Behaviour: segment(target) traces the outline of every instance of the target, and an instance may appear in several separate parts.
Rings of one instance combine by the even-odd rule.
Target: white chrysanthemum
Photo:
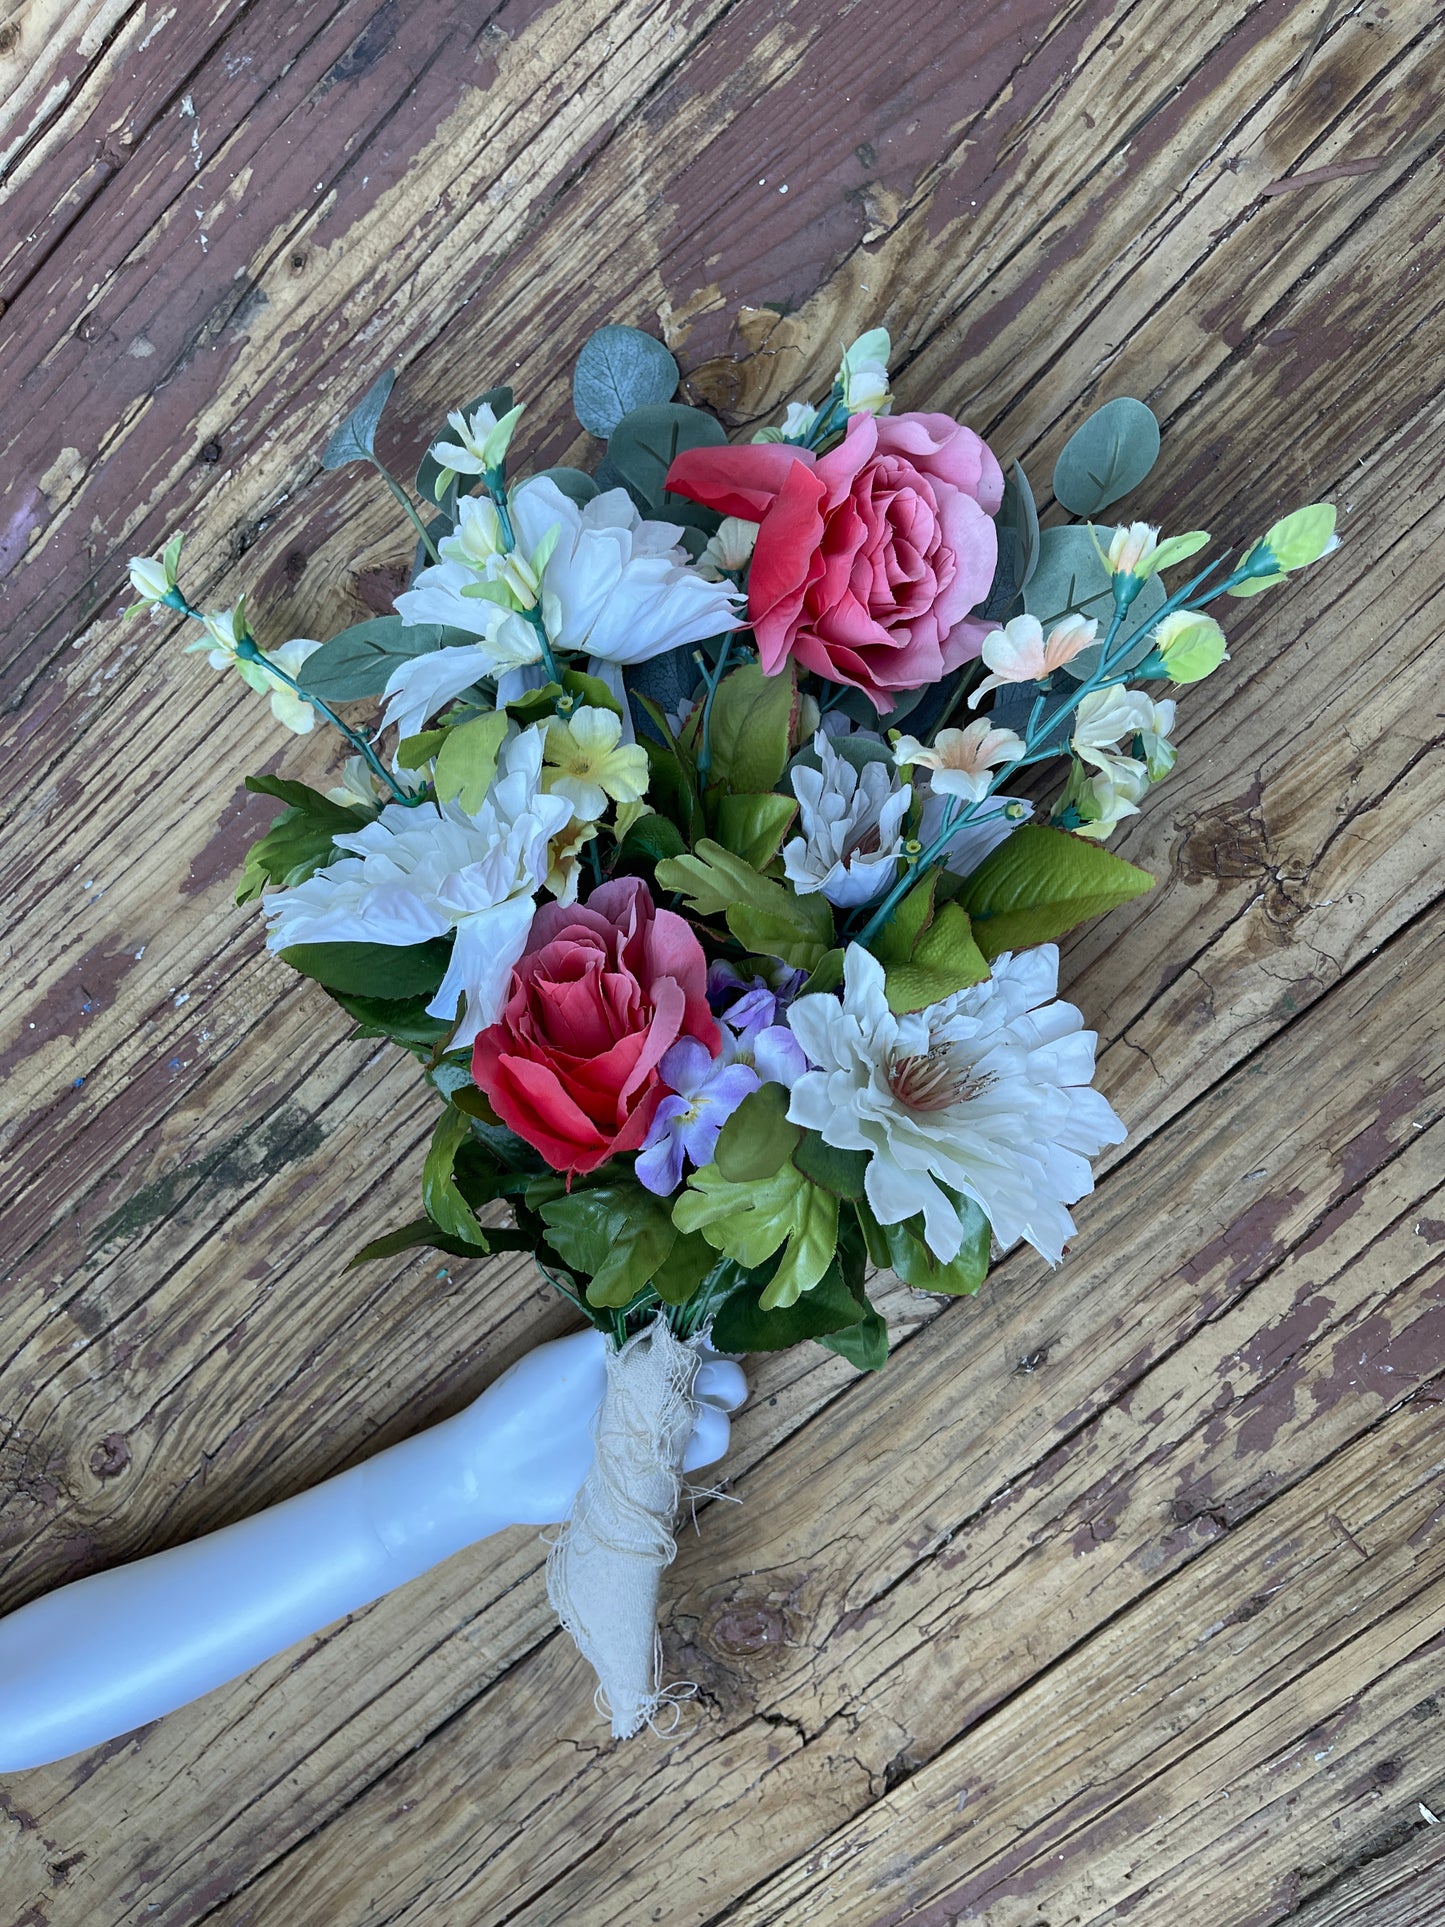
[[[498,773],[479,812],[470,816],[456,804],[388,805],[374,822],[335,841],[350,853],[297,886],[267,898],[268,947],[277,950],[304,943],[363,942],[404,947],[455,931],[455,944],[445,979],[427,1009],[438,1018],[455,1018],[465,996],[465,1013],[453,1045],[465,1046],[501,1012],[512,970],[524,947],[534,912],[534,900],[552,865],[551,843],[573,820],[570,802],[540,790],[544,732],[535,726],[517,734],[501,751]]]
[[[1066,1207],[1092,1191],[1091,1157],[1126,1134],[1104,1097],[1091,1088],[1096,1037],[1083,1029],[1079,1010],[1054,998],[1057,987],[1058,948],[1048,945],[995,959],[992,978],[916,1013],[898,1016],[887,1007],[882,964],[855,943],[846,952],[844,998],[815,994],[795,1000],[786,1019],[814,1068],[793,1083],[788,1117],[836,1147],[870,1153],[865,1179],[867,1201],[880,1222],[893,1224],[922,1213],[928,1246],[943,1263],[956,1256],[962,1241],[960,1221],[943,1185],[977,1202],[1004,1248],[1024,1238],[1053,1264],[1076,1229]]]
[[[792,786],[799,802],[801,835],[788,843],[783,850],[785,874],[799,894],[822,892],[835,907],[852,908],[872,901],[897,878],[902,842],[902,826],[912,795],[910,785],[896,785],[896,774],[889,761],[873,761],[857,770],[833,748],[828,736],[819,730],[812,743],[823,764],[820,771],[798,764],[792,771]]]

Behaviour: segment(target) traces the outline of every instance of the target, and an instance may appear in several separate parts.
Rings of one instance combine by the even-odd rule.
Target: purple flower
[[[649,1190],[664,1196],[674,1190],[681,1180],[685,1156],[697,1167],[711,1162],[721,1128],[745,1097],[758,1088],[761,1077],[748,1063],[735,1060],[726,1036],[722,1055],[713,1059],[706,1046],[688,1037],[670,1046],[659,1063],[660,1078],[673,1094],[662,1098],[636,1162],[636,1176]]]
[[[746,992],[723,1016],[723,1055],[753,1068],[762,1082],[775,1082],[789,1088],[808,1068],[807,1059],[787,1023],[778,1023],[781,999],[761,983]]]

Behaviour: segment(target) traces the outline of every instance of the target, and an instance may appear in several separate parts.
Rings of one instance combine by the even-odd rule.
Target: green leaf
[[[496,773],[499,753],[506,736],[510,721],[505,711],[495,711],[480,715],[449,730],[437,756],[435,772],[435,788],[438,801],[444,803],[455,799],[466,813],[475,814],[481,807]]]
[[[667,402],[675,392],[679,381],[679,367],[665,346],[655,338],[629,326],[607,325],[595,332],[581,349],[573,376],[573,404],[580,424],[592,434],[607,439],[626,414],[641,407]]]
[[[700,1232],[715,1248],[750,1270],[759,1267],[782,1246],[783,1255],[761,1298],[764,1309],[790,1304],[819,1282],[833,1260],[838,1241],[838,1198],[809,1181],[789,1161],[769,1178],[735,1182],[725,1178],[716,1163],[693,1173],[673,1206],[673,1220],[681,1231]]]
[[[269,795],[308,814],[319,822],[328,824],[339,832],[345,829],[356,829],[367,819],[350,806],[340,804],[305,783],[270,775],[247,775],[244,780],[246,789],[255,794]]]
[[[920,1010],[989,977],[988,960],[973,937],[969,917],[955,901],[943,904],[917,940],[909,960],[885,966],[885,994],[890,1009],[897,1014]]]
[[[935,894],[940,873],[935,870],[930,872],[905,895],[873,940],[872,952],[883,964],[904,963],[909,959],[920,936],[933,919]]]
[[[547,1228],[549,1241],[570,1268],[590,1278],[586,1296],[594,1306],[623,1307],[630,1303],[664,1265],[677,1241],[677,1231],[665,1202],[633,1181],[619,1181],[540,1201],[536,1206]]]
[[[643,859],[653,863],[680,855],[687,849],[681,833],[669,818],[651,813],[638,819],[628,831],[620,847],[620,858],[624,863]]]
[[[1087,919],[1121,905],[1153,887],[1154,879],[1146,872],[1103,849],[1098,843],[1044,825],[1024,824],[990,855],[966,881],[957,901],[968,914],[974,940],[986,958],[1055,939]]]
[[[570,466],[557,466],[540,471],[534,479],[549,479],[555,484],[561,493],[578,506],[583,506],[600,492],[597,482],[583,471]]]
[[[651,1282],[659,1297],[667,1305],[680,1305],[689,1301],[717,1264],[717,1253],[700,1235],[679,1233],[668,1256],[652,1275]]]
[[[845,951],[839,947],[828,950],[813,968],[798,995],[824,994],[838,988],[844,982],[844,969]]]
[[[804,1131],[792,1154],[795,1166],[812,1181],[842,1199],[856,1200],[864,1195],[864,1180],[870,1156],[866,1151],[840,1149],[831,1145],[816,1131]]]
[[[894,1225],[881,1225],[865,1202],[856,1205],[870,1257],[876,1265],[892,1270],[902,1282],[913,1288],[956,1295],[971,1295],[979,1289],[988,1271],[992,1237],[986,1216],[974,1201],[942,1186],[956,1208],[964,1230],[963,1242],[955,1258],[946,1264],[937,1259],[926,1245],[921,1215]]]
[[[794,669],[775,676],[765,676],[758,661],[745,664],[724,676],[714,698],[710,721],[711,777],[725,781],[733,791],[752,794],[773,790],[789,760],[790,736],[797,699]]]
[[[602,679],[568,667],[562,673],[562,683],[565,691],[583,705],[605,709],[619,716],[623,713],[621,704],[608,685]]]
[[[424,767],[438,755],[450,732],[450,727],[425,730],[414,736],[403,739],[398,744],[395,756],[397,766],[410,770],[417,770]]]
[[[432,994],[439,988],[447,967],[450,946],[440,939],[417,945],[391,946],[365,942],[323,942],[292,946],[279,952],[284,962],[330,991],[392,1000]]]
[[[1058,503],[1075,515],[1090,518],[1141,483],[1158,459],[1160,443],[1159,425],[1151,410],[1138,400],[1122,396],[1104,405],[1084,422],[1064,446],[1054,469],[1053,488]]]
[[[330,704],[380,696],[393,672],[403,663],[452,643],[473,643],[477,639],[459,630],[436,625],[407,626],[399,615],[372,618],[340,632],[309,657],[296,678],[304,690]]]
[[[770,792],[756,795],[732,794],[721,797],[717,803],[716,824],[718,842],[761,872],[775,857],[797,814],[798,805],[792,797]]]
[[[433,1017],[426,1013],[424,996],[395,999],[350,995],[332,990],[327,994],[358,1023],[360,1036],[385,1037],[402,1046],[432,1046],[446,1039],[455,1026],[452,1021]]]
[[[830,1265],[816,1286],[787,1306],[763,1308],[763,1281],[757,1276],[750,1277],[724,1298],[714,1317],[711,1341],[720,1352],[745,1353],[786,1349],[811,1338],[819,1338],[860,1324],[867,1314],[844,1280],[839,1263]]]
[[[672,461],[685,450],[726,444],[726,432],[714,417],[697,408],[676,404],[635,406],[617,424],[608,436],[607,467],[619,475],[631,493],[654,513],[664,512],[669,521],[691,521],[700,509],[687,498],[669,495],[664,482]],[[701,510],[701,515],[714,524],[719,518],[711,511]]]
[[[785,1165],[802,1138],[801,1128],[786,1119],[789,1095],[779,1084],[767,1083],[748,1095],[725,1122],[715,1147],[714,1161],[725,1180],[741,1184],[773,1176]]]
[[[353,460],[374,460],[374,437],[385,405],[396,379],[395,370],[387,370],[379,376],[356,407],[335,430],[325,446],[320,459],[323,469],[337,469]]]
[[[821,893],[800,897],[780,886],[773,886],[779,894],[766,906],[732,905],[725,916],[729,929],[741,945],[752,954],[779,960],[790,968],[812,971],[835,942],[832,908]]]
[[[481,1251],[489,1250],[488,1239],[454,1179],[454,1166],[459,1150],[471,1141],[471,1124],[466,1115],[448,1104],[437,1124],[424,1163],[422,1177],[422,1201],[427,1217],[447,1235]]]
[[[860,1322],[837,1331],[818,1335],[818,1342],[841,1356],[859,1371],[879,1371],[886,1364],[889,1353],[888,1329],[885,1320],[871,1304],[867,1304]]]
[[[1095,538],[1106,551],[1114,530],[1108,528],[1089,529],[1071,525],[1045,529],[1040,536],[1037,570],[1024,592],[1025,611],[1038,617],[1046,630],[1065,613],[1076,612],[1098,621],[1101,639],[1108,631],[1114,612],[1113,582],[1095,544]],[[1139,589],[1121,625],[1118,640],[1137,635],[1163,605],[1166,591],[1157,576],[1150,576]],[[1097,666],[1101,644],[1094,644],[1065,665],[1064,674],[1079,682]],[[1149,640],[1141,636],[1134,649],[1119,659],[1129,669],[1149,651]],[[1035,690],[1019,687],[1027,709]]]
[[[428,1218],[422,1218],[370,1242],[355,1253],[345,1269],[350,1270],[374,1260],[391,1257],[416,1248],[433,1248],[458,1257],[477,1257],[483,1254],[476,1246],[443,1231]]]
[[[262,837],[252,844],[247,853],[236,897],[238,905],[259,899],[267,883],[289,886],[303,881],[332,858],[334,835],[361,828],[364,816],[299,783],[287,783],[285,779],[247,778],[248,787],[258,794],[277,794],[273,784],[282,785],[291,799]]]
[[[426,503],[444,503],[444,497],[454,501],[456,476],[440,495],[437,491],[444,472],[431,454],[431,447],[440,440],[456,440],[449,423],[443,423],[429,438],[427,451],[416,474],[416,491]],[[468,419],[483,405],[489,405],[499,419],[513,407],[513,390],[508,386],[502,385],[489,390],[466,405],[462,412]]]
[[[663,888],[681,893],[699,914],[704,917],[724,914],[741,892],[745,901],[754,892],[764,901],[768,882],[753,867],[709,839],[702,839],[694,853],[664,860],[657,865],[657,880]]]

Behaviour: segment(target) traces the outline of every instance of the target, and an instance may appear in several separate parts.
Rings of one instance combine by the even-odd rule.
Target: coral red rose
[[[777,673],[789,656],[827,679],[863,689],[882,713],[894,708],[893,692],[925,686],[979,653],[990,624],[969,617],[990,589],[998,556],[994,523],[1005,486],[998,462],[979,436],[942,414],[909,413],[891,417],[852,416],[842,443],[823,456],[780,443],[698,448],[678,456],[669,469],[666,488],[707,506],[760,524],[749,576],[749,616],[765,672]]]
[[[537,912],[500,1019],[476,1037],[472,1076],[505,1124],[544,1155],[551,1167],[569,1174],[589,1172],[612,1155],[640,1148],[666,1089],[659,1076],[659,1060],[679,1037],[696,1038],[715,1056],[722,1040],[706,996],[706,963],[700,944],[684,918],[657,907],[640,879],[621,879],[598,886],[585,905],[549,904]]]

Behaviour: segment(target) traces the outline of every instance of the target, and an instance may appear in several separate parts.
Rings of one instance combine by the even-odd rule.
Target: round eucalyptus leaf
[[[453,641],[475,641],[471,636],[436,625],[405,626],[399,614],[367,620],[339,633],[309,657],[296,678],[304,691],[328,703],[349,701],[381,695],[391,674],[404,661],[431,652]]]
[[[666,347],[654,337],[629,326],[607,325],[591,336],[579,354],[573,381],[574,408],[581,426],[602,439],[610,436],[624,415],[640,407],[668,401],[678,388],[679,367]]]
[[[1160,443],[1159,424],[1149,407],[1134,398],[1120,397],[1104,405],[1085,421],[1064,446],[1054,469],[1053,488],[1057,501],[1072,514],[1090,518],[1138,485],[1148,475],[1158,458]]]
[[[561,493],[578,506],[584,506],[600,492],[598,482],[583,471],[569,466],[557,466],[539,472],[538,476],[530,479],[550,479]]]
[[[713,528],[719,519],[714,512],[666,491],[665,478],[675,457],[686,450],[726,444],[726,433],[719,422],[707,412],[681,404],[655,404],[632,410],[617,423],[609,438],[604,467],[621,475],[630,492],[645,503],[648,510],[676,523]]]

